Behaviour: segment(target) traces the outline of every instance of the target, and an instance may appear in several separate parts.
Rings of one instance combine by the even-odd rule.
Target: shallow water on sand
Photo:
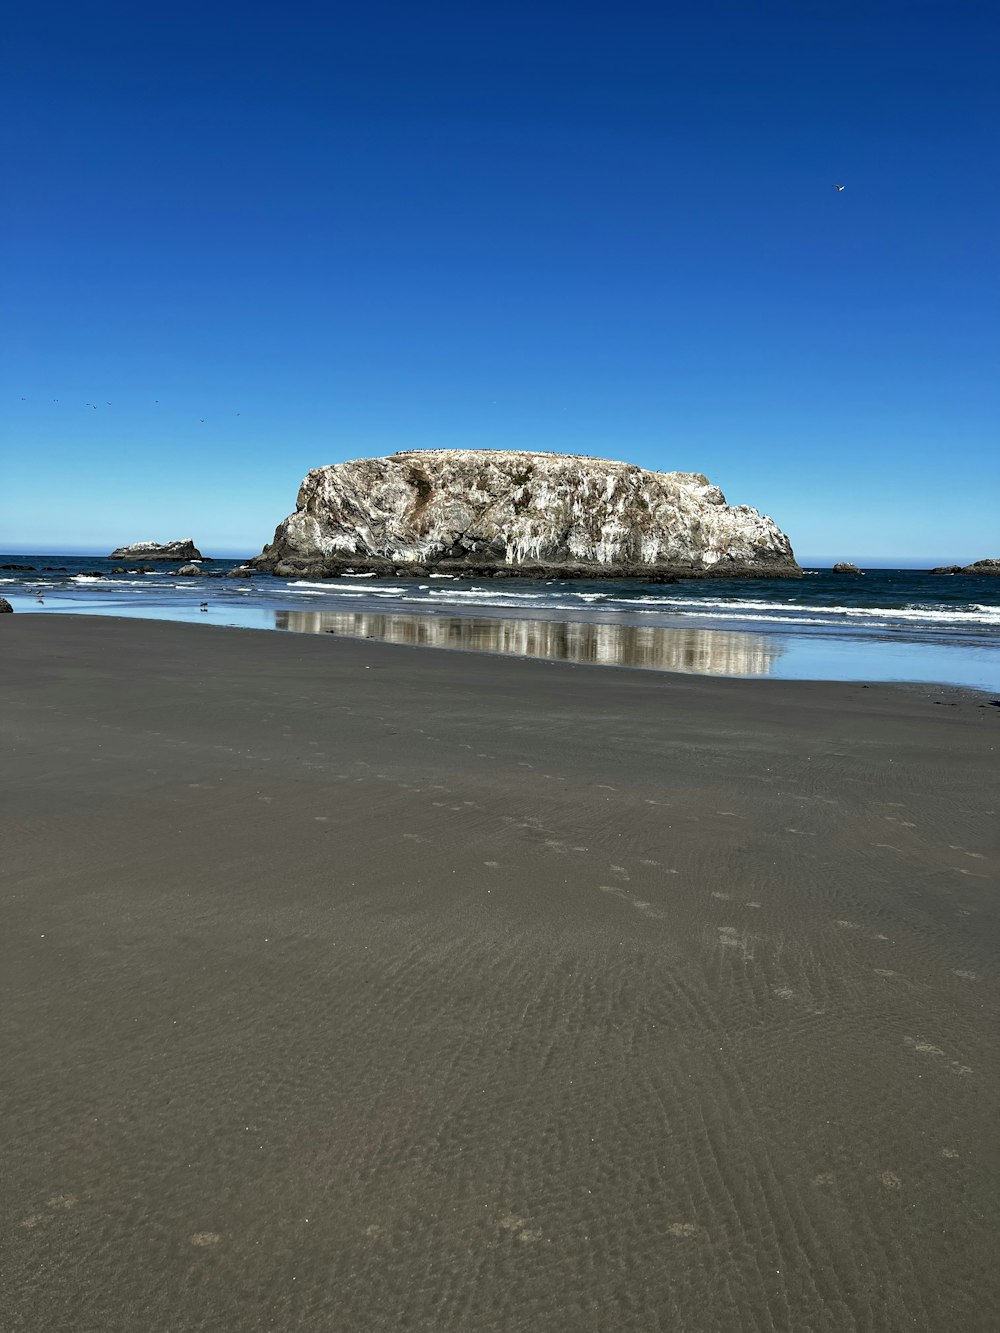
[[[921,571],[872,570],[861,577],[809,570],[802,579],[690,581],[673,585],[631,583],[500,580],[344,578],[324,581],[229,577],[233,561],[203,561],[201,577],[179,577],[173,565],[149,574],[112,574],[116,563],[91,557],[0,556],[0,564],[31,564],[28,570],[0,569],[0,591],[19,611],[62,612],[215,623],[232,626],[314,632],[577,662],[704,674],[802,679],[887,680],[950,684],[989,690],[1000,689],[1000,578],[932,575]]]

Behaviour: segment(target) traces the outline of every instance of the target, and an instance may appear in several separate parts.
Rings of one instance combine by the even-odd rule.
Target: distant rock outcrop
[[[204,558],[194,544],[192,538],[165,543],[141,542],[119,547],[110,554],[109,558],[131,560],[179,561],[200,560]]]
[[[1000,575],[1000,559],[986,558],[963,567],[955,565],[935,568],[929,572],[938,574],[992,575]]]
[[[861,575],[863,572],[857,565],[849,562],[839,562],[833,566],[833,572],[845,574]]]
[[[310,471],[299,490],[295,512],[279,524],[273,540],[251,564],[285,577],[333,576],[343,572],[426,575],[430,571],[486,577],[633,578],[668,581],[678,577],[797,577],[801,574],[788,539],[772,520],[745,506],[729,507],[721,491],[700,474],[651,472],[631,464],[575,455],[493,450],[426,450],[330,465]]]
[[[0,614],[13,612],[13,607],[7,599],[0,597]]]

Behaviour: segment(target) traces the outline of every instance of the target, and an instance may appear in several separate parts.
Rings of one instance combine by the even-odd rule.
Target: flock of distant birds
[[[99,404],[90,402],[86,402],[84,406],[93,410],[99,410]],[[105,406],[109,407],[113,406],[113,400],[105,400]],[[55,398],[51,400],[53,404],[57,404],[62,400]],[[199,418],[200,424],[205,424],[207,420],[206,418]],[[21,396],[20,401],[25,402],[29,401],[26,396]],[[241,415],[241,411],[236,411],[234,416],[238,417]],[[158,406],[161,400],[154,400],[154,405]]]
[[[837,192],[843,192],[846,188],[845,184],[836,183],[831,187]],[[95,403],[87,402],[84,406],[88,407],[95,411],[98,410],[99,405]],[[104,405],[109,407],[113,405],[112,400],[106,400]],[[207,419],[201,417],[199,420],[200,424],[205,424]],[[58,398],[51,400],[54,404],[59,403],[60,400]],[[27,397],[22,396],[20,401],[24,402],[28,401]],[[159,405],[160,400],[154,400],[154,405]],[[241,414],[238,410],[234,416],[240,416]]]

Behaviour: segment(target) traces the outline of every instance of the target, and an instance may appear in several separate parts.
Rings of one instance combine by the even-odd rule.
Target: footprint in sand
[[[947,1058],[945,1052],[940,1048],[922,1039],[908,1036],[904,1036],[903,1041],[904,1046],[918,1054],[930,1055],[936,1058]],[[959,1077],[967,1077],[973,1075],[974,1069],[955,1060],[949,1060],[948,1065],[951,1071]]]
[[[958,1159],[960,1156],[959,1152],[953,1147],[945,1147],[941,1149],[941,1157],[952,1160]]]
[[[221,1237],[220,1233],[212,1232],[199,1232],[193,1234],[190,1238],[190,1243],[198,1247],[210,1247],[216,1245],[221,1241]]]
[[[648,901],[635,898],[630,892],[618,885],[598,885],[600,891],[618,898],[644,915],[657,920],[665,919],[663,914],[659,911]]]
[[[831,1172],[825,1172],[819,1174],[814,1177],[812,1182],[815,1187],[829,1187],[834,1185],[835,1181],[835,1175]]]
[[[754,951],[752,938],[746,934],[741,935],[735,926],[719,926],[717,930],[717,942],[724,949],[740,950],[745,961],[752,961],[754,957]]]
[[[732,901],[732,895],[728,893],[720,891],[712,891],[711,898],[727,902]]]
[[[980,978],[979,975],[972,971],[964,969],[952,969],[952,973],[956,976],[967,980],[979,982]]]
[[[520,1242],[526,1244],[534,1243],[542,1239],[542,1230],[529,1227],[525,1219],[511,1213],[506,1213],[499,1218],[500,1227]]]
[[[684,1239],[699,1237],[702,1233],[702,1228],[697,1224],[690,1222],[678,1222],[670,1223],[667,1227],[667,1234],[673,1238]]]
[[[483,864],[486,867],[492,869],[499,868],[499,863],[495,861],[484,861]]]
[[[886,1170],[881,1173],[879,1177],[880,1182],[886,1190],[895,1191],[899,1191],[902,1186],[902,1181],[898,1174],[890,1170]]]
[[[944,1057],[945,1053],[942,1049],[924,1040],[912,1037],[906,1036],[903,1039],[903,1045],[917,1053],[931,1055],[938,1057]]]

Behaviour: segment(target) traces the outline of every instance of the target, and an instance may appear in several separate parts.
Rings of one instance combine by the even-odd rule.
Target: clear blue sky
[[[255,553],[289,510],[309,467],[409,447],[520,447],[584,452],[709,475],[729,496],[773,514],[805,560],[953,561],[1000,555],[997,98],[1000,7],[990,2],[573,3],[199,3],[95,3],[14,5],[3,41],[4,319],[0,396],[6,457],[0,481],[0,549],[105,550],[123,541],[193,536],[206,552]]]

